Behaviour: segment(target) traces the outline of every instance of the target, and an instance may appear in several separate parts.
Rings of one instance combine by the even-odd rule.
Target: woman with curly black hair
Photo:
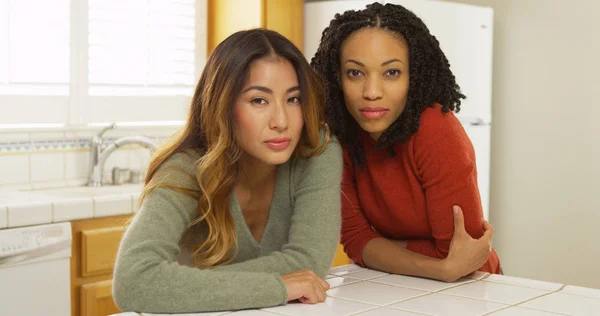
[[[400,5],[372,3],[362,10],[337,14],[323,33],[320,46],[310,65],[325,79],[327,90],[326,113],[328,124],[344,148],[344,173],[342,187],[343,220],[342,241],[346,253],[357,264],[392,273],[418,276],[447,281],[453,281],[477,270],[500,274],[499,258],[491,247],[492,228],[483,218],[477,180],[474,149],[466,133],[453,112],[458,112],[463,98],[449,64],[437,41],[419,17]]]

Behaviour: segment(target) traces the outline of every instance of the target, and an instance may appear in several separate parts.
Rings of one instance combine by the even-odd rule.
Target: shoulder
[[[445,113],[441,111],[441,105],[437,104],[433,107],[427,108],[421,115],[419,129],[409,142],[412,142],[414,151],[417,158],[429,157],[439,159],[446,159],[451,156],[454,157],[458,155],[465,158],[473,156],[474,152],[472,144],[463,126],[453,112],[447,112]]]
[[[459,120],[454,113],[450,111],[445,113],[441,109],[441,105],[437,104],[432,107],[426,108],[422,113],[420,119],[420,125],[418,130],[413,137],[413,142],[420,144],[438,144],[441,142],[448,141],[454,143],[461,143],[469,140],[464,128]]]
[[[325,131],[324,129],[321,133],[321,146],[327,141],[324,150],[318,154],[310,157],[295,157],[292,166],[294,175],[300,178],[311,177],[315,177],[320,179],[325,178],[339,178],[338,174],[341,175],[342,165],[342,148],[338,140],[331,133],[327,139]]]
[[[195,189],[199,187],[196,178],[196,168],[198,160],[201,158],[201,154],[196,150],[188,149],[172,155],[163,162],[156,171],[153,177],[153,180],[161,183],[189,189]]]
[[[445,113],[441,111],[441,105],[437,104],[436,103],[433,107],[429,107],[424,110],[421,115],[420,120],[420,126],[417,134],[425,134],[432,133],[445,132],[449,130],[463,130],[461,123],[453,112],[449,111]]]

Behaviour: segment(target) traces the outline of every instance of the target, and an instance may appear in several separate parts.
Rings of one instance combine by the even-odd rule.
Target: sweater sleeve
[[[463,127],[453,113],[443,113],[438,107],[427,109],[422,115],[420,128],[414,139],[414,159],[425,194],[427,213],[433,236],[433,240],[412,240],[408,242],[407,249],[425,255],[442,259],[447,256],[454,229],[452,206],[457,205],[464,211],[465,227],[468,233],[474,238],[480,238],[483,233],[482,227],[483,219],[482,207],[478,188],[475,155],[473,147]]]
[[[357,189],[357,184],[355,178],[355,173],[353,164],[349,156],[347,151],[344,151],[344,166],[341,195],[342,195],[342,234],[341,241],[344,246],[344,250],[351,260],[360,265],[365,266],[362,255],[364,247],[371,240],[382,236],[373,230],[364,213],[361,207]]]
[[[113,281],[113,296],[118,307],[124,311],[160,313],[177,313],[231,310],[274,306],[286,303],[287,297],[286,288],[278,273],[213,271],[213,269],[201,269],[179,265],[175,259],[180,250],[179,241],[185,230],[196,216],[196,200],[178,191],[165,188],[157,188],[150,193],[144,201],[140,210],[127,230],[123,238],[118,252]],[[154,177],[168,176],[171,183],[175,182],[188,189],[194,186],[194,178],[189,175],[193,169],[194,161],[176,158],[166,162]]]
[[[323,152],[316,156],[306,159],[300,159],[293,173],[292,183],[295,183],[292,195],[293,212],[288,240],[281,250],[265,256],[243,262],[215,268],[214,271],[229,271],[276,272],[280,274],[285,274],[300,270],[307,269],[311,270],[319,276],[324,277],[331,266],[340,237],[340,184],[342,169],[342,156],[340,144],[335,140],[331,140]]]

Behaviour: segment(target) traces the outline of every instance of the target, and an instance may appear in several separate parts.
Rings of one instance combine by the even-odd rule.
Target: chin
[[[291,157],[293,153],[293,151],[288,152],[276,153],[265,155],[265,156],[263,160],[266,164],[273,165],[278,165],[286,163]]]
[[[386,124],[382,122],[364,122],[361,124],[359,124],[362,129],[371,134],[372,133],[383,133],[387,128]]]

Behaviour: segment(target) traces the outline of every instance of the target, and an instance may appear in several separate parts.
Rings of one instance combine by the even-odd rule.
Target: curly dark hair
[[[327,99],[325,105],[327,123],[342,145],[348,149],[352,161],[362,168],[365,164],[365,150],[357,139],[360,127],[346,108],[341,87],[340,50],[343,42],[351,34],[362,28],[379,28],[391,31],[402,36],[406,40],[409,50],[409,66],[410,70],[409,87],[405,109],[399,117],[380,137],[377,142],[378,148],[387,148],[391,157],[395,157],[394,144],[403,142],[418,131],[421,113],[428,107],[432,107],[437,103],[441,104],[443,112],[460,110],[461,99],[465,98],[456,82],[455,78],[450,69],[450,65],[445,55],[440,48],[438,40],[431,34],[422,20],[413,13],[400,5],[374,3],[359,11],[350,10],[336,15],[327,28],[323,31],[320,45],[310,64],[325,81]]]

